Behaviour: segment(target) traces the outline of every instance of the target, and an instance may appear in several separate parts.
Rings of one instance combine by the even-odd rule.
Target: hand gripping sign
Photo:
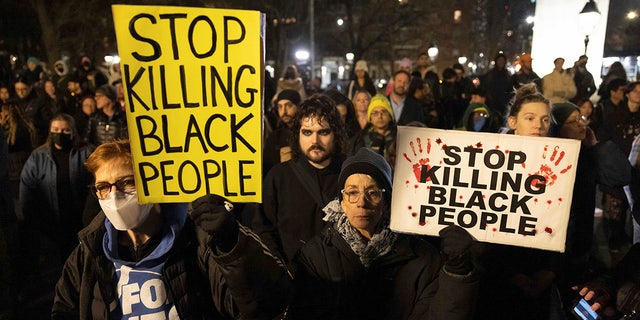
[[[257,202],[261,200],[261,169],[262,97],[264,32],[263,15],[256,11],[230,10],[160,6],[143,6],[116,5],[112,7],[125,91],[126,113],[140,203],[190,201],[206,194],[219,194],[231,200]]]
[[[409,127],[398,127],[397,154],[394,175],[392,202],[391,229],[395,231],[437,236],[440,229],[453,224],[463,227],[480,241],[536,248],[563,252],[565,243],[580,141],[567,139],[530,137],[501,134],[477,133]]]

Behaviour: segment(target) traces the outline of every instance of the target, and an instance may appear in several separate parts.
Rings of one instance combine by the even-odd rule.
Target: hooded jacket
[[[175,311],[181,319],[202,319],[245,318],[255,319],[272,318],[285,310],[290,280],[283,265],[266,249],[257,236],[241,225],[237,244],[230,252],[221,254],[208,245],[211,239],[187,217],[181,230],[175,227],[165,228],[165,232],[177,232],[172,244],[162,259],[150,258],[156,262],[162,261],[161,275],[169,302],[175,306]],[[116,274],[114,264],[106,254],[103,245],[107,226],[104,213],[100,213],[89,225],[79,233],[80,243],[67,260],[55,290],[55,297],[51,319],[111,319],[118,310],[119,299],[115,284]],[[186,215],[186,204],[161,204],[164,217]]]
[[[466,109],[460,122],[457,129],[467,131],[486,132],[490,132],[494,133],[498,132],[499,128],[498,118],[496,114],[486,105],[482,103],[472,102]],[[485,112],[487,116],[483,124],[479,130],[475,131],[472,114],[477,111]]]

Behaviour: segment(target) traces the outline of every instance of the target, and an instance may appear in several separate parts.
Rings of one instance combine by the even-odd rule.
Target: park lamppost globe
[[[584,54],[586,55],[589,42],[589,35],[593,32],[599,21],[601,13],[598,9],[596,2],[593,0],[589,0],[579,14],[579,27],[581,31],[585,34],[584,45]]]
[[[433,44],[428,48],[427,53],[427,54],[429,58],[432,62],[437,58],[439,51],[438,47],[434,44]]]
[[[354,53],[350,52],[348,53],[346,53],[345,58],[346,58],[348,63],[352,63],[355,57]]]
[[[309,51],[305,50],[297,50],[295,53],[295,57],[298,61],[305,62],[309,59],[310,55]]]

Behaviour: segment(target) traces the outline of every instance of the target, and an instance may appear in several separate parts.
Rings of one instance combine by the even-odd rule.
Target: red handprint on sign
[[[547,160],[548,145],[545,145],[542,157],[546,162],[541,165],[538,171],[533,174],[539,175],[545,178],[546,182],[544,183],[548,186],[552,186],[556,182],[558,178],[558,174],[564,174],[573,167],[570,164],[563,169],[559,168],[560,164],[564,158],[566,152],[559,150],[559,146],[555,146],[551,155]]]
[[[413,157],[410,157],[407,153],[403,153],[404,158],[410,163],[412,164],[413,171],[417,181],[420,181],[422,166],[426,166],[427,170],[431,168],[430,164],[431,162],[430,158],[432,146],[431,139],[427,137],[426,146],[423,146],[421,138],[417,137],[414,141],[410,141],[409,144]],[[439,145],[443,142],[439,138],[434,141]]]

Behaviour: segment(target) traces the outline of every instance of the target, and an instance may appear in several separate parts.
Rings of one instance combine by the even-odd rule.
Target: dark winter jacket
[[[507,107],[514,88],[511,85],[509,72],[505,69],[493,68],[484,75],[481,79],[481,87],[486,88],[487,92],[487,105],[493,108],[493,109],[501,119],[508,113]]]
[[[349,149],[347,153],[349,155],[355,155],[360,148],[365,147],[373,150],[384,157],[388,147],[396,140],[397,132],[397,126],[392,125],[387,135],[383,135],[374,130],[373,129],[370,123],[355,136],[351,140],[349,144]]]
[[[208,245],[211,239],[202,231],[194,226],[188,217],[183,228],[168,254],[162,272],[163,281],[167,292],[167,298],[174,304],[181,319],[219,319],[226,318],[270,319],[284,311],[290,285],[290,280],[283,265],[270,253],[253,233],[243,226],[239,226],[240,230],[237,245],[227,254],[220,254]],[[52,311],[52,319],[110,319],[110,312],[118,303],[118,294],[114,285],[115,273],[114,265],[105,255],[102,244],[105,233],[105,215],[101,212],[88,226],[79,233],[80,243],[66,261],[62,274],[56,286],[56,294]]]
[[[597,137],[599,141],[605,141],[610,140],[619,147],[623,154],[627,155],[630,153],[633,140],[640,134],[640,112],[630,112],[625,101],[621,103],[613,114],[607,119],[603,121],[597,133]],[[625,195],[621,187],[617,187],[601,186],[601,191],[615,196],[620,199],[625,199]]]
[[[87,186],[91,183],[92,177],[85,168],[84,163],[93,150],[89,147],[71,148],[69,156],[69,178],[72,195],[68,197],[73,203],[65,204],[65,208],[71,208],[71,212],[60,212],[59,193],[57,179],[57,167],[49,144],[43,144],[31,153],[22,170],[20,182],[20,201],[23,207],[25,218],[30,225],[47,234],[54,239],[65,235],[59,235],[67,226],[59,225],[63,223],[67,224],[75,219],[67,219],[76,217],[79,222],[88,192]]]
[[[405,125],[411,122],[416,121],[423,123],[425,123],[424,118],[422,107],[419,102],[411,97],[407,96],[404,101],[404,106],[400,115],[395,115],[396,123],[398,126]],[[390,96],[388,96],[389,101],[393,104]]]
[[[329,166],[323,169],[315,169],[303,155],[302,157],[278,164],[269,171],[263,183],[263,199],[262,204],[258,205],[252,221],[252,228],[274,252],[281,254],[286,261],[291,261],[298,249],[315,235],[319,234],[325,226],[323,209],[326,204],[338,196],[338,178],[342,162],[339,158],[333,158]],[[293,166],[299,167],[305,176],[304,181],[300,180],[294,172]],[[317,192],[310,193],[312,189]]]
[[[357,79],[354,79],[350,81],[348,86],[347,89],[346,96],[351,100],[357,91],[361,90],[365,90],[366,91],[372,96],[374,96],[377,92],[377,91],[373,82],[369,76],[365,74],[365,79],[364,86],[360,86],[360,85]]]
[[[128,134],[126,116],[124,112],[116,109],[115,114],[111,117],[107,116],[101,109],[91,116],[87,125],[87,130],[84,136],[87,143],[90,143],[96,146],[106,142],[110,142],[119,139],[128,139]]]
[[[292,132],[290,128],[283,124],[282,126],[270,133],[265,142],[263,153],[263,176],[275,165],[281,162],[280,149],[284,147],[290,146],[290,142],[292,134]]]
[[[526,74],[522,69],[520,71],[511,76],[511,84],[516,90],[520,87],[525,84],[531,83],[535,83],[538,89],[538,91],[542,92],[542,82],[540,77],[536,73],[532,71]]]
[[[295,261],[297,272],[294,282],[296,291],[290,308],[293,319],[468,319],[472,313],[477,285],[474,275],[459,276],[450,274],[444,271],[439,253],[434,247],[417,237],[408,235],[399,235],[391,252],[374,260],[369,269],[365,269],[356,254],[333,226],[328,226],[321,234],[310,241],[301,249]]]

